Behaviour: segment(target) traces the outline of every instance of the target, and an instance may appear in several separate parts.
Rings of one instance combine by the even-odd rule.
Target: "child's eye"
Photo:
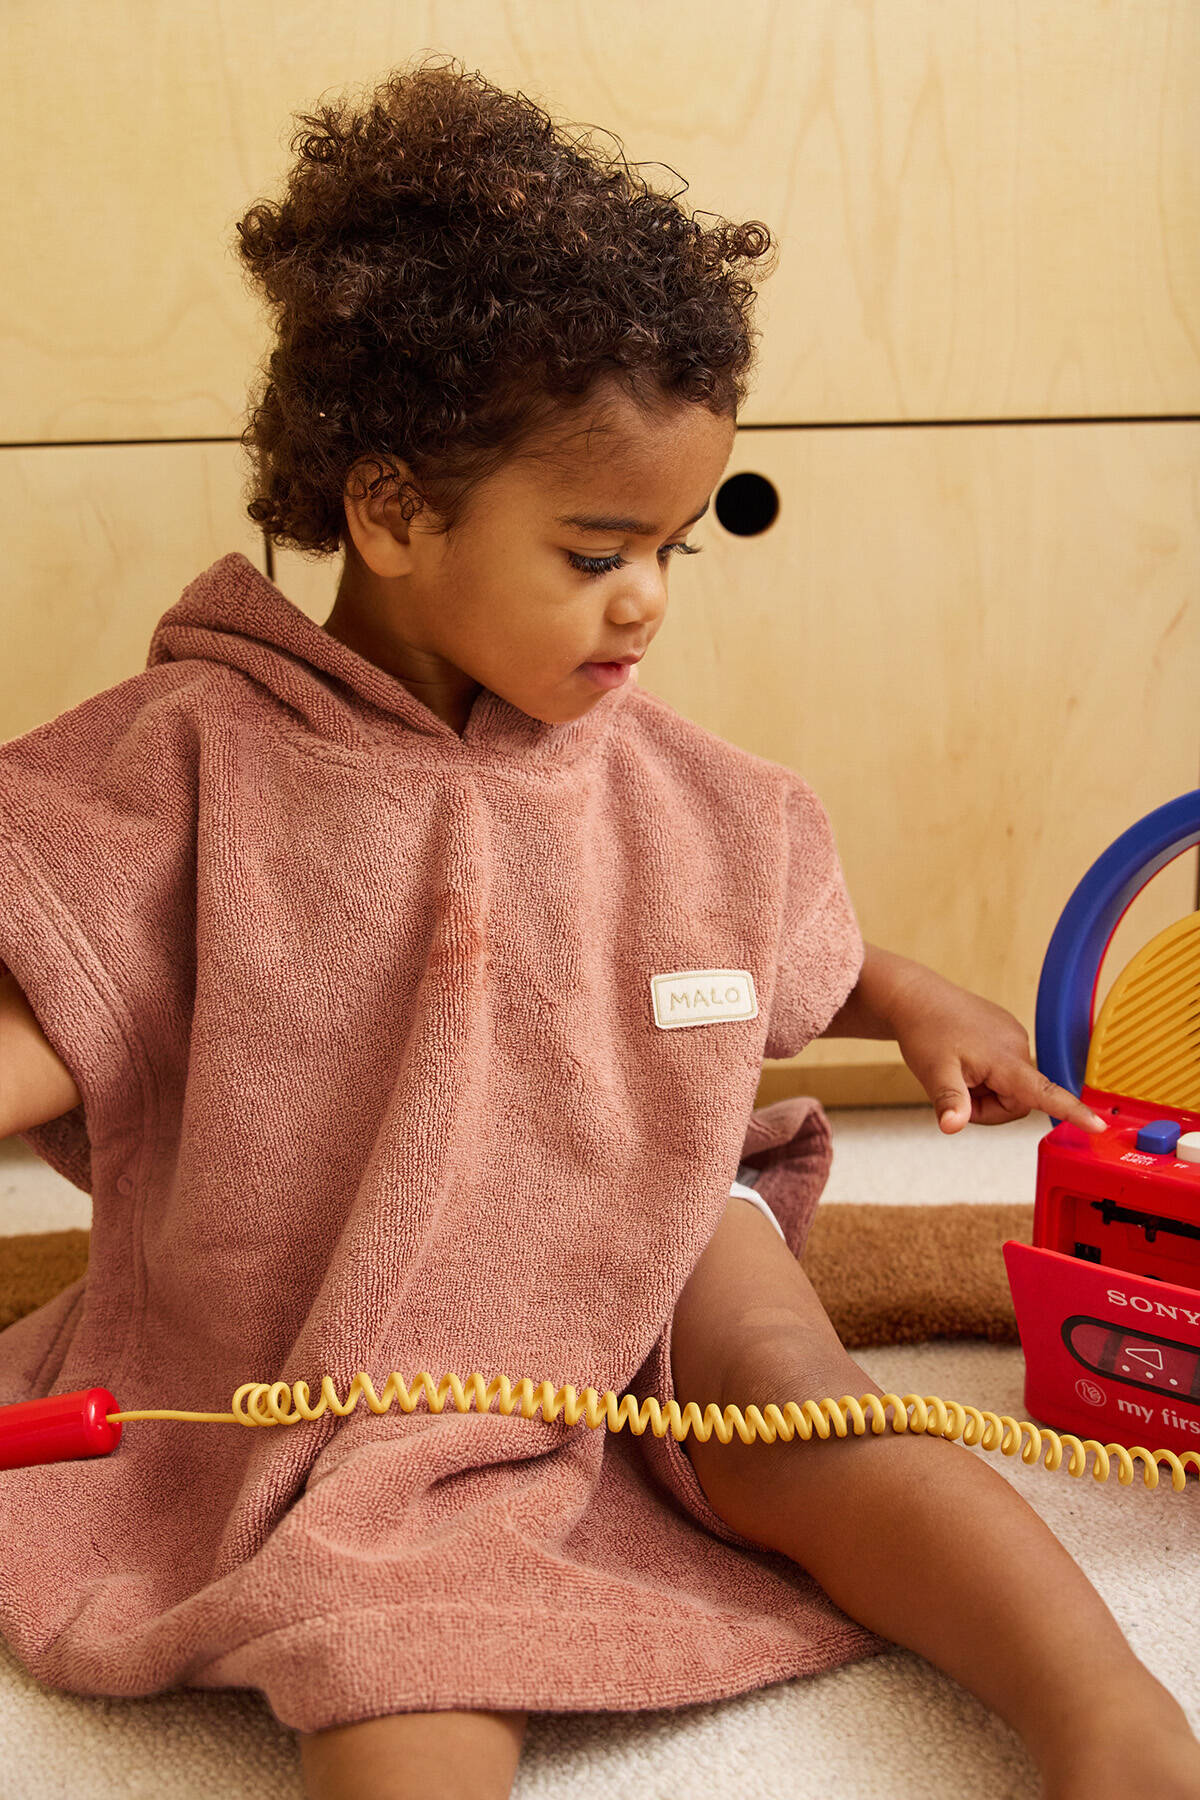
[[[618,554],[608,558],[592,558],[569,552],[565,552],[572,567],[588,575],[599,575],[611,572],[623,566],[625,559]],[[688,544],[684,542],[678,542],[663,547],[659,553],[660,557],[676,552],[688,555],[701,553],[701,547]]]

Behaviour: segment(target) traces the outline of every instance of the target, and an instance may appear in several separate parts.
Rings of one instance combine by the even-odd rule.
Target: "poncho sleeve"
[[[864,946],[839,859],[829,818],[817,795],[803,779],[788,770],[782,801],[787,841],[786,877],[781,911],[776,972],[764,1057],[782,1060],[796,1055],[826,1028],[855,985],[862,966]]]
[[[117,1155],[143,1128],[170,1059],[186,1058],[195,965],[195,733],[180,702],[181,664],[150,669],[101,693],[23,736],[0,744],[0,966],[15,977],[48,1041],[73,1075],[82,1102],[64,1115],[21,1134],[37,1154],[84,1191],[92,1192],[92,1152],[103,1144]]]

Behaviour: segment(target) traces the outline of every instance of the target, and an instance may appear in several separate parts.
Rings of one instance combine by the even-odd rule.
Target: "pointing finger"
[[[1107,1122],[1068,1090],[1056,1084],[1030,1064],[1019,1066],[1005,1083],[1006,1091],[1010,1091],[1030,1106],[1054,1118],[1068,1121],[1092,1133],[1098,1133],[1107,1129]]]

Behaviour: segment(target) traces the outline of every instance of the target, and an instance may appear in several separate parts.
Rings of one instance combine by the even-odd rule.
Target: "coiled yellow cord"
[[[1170,1467],[1172,1488],[1184,1489],[1188,1465],[1200,1473],[1200,1455],[1084,1440],[935,1396],[871,1394],[746,1407],[687,1404],[682,1411],[673,1399],[664,1408],[654,1396],[639,1405],[634,1396],[563,1386],[497,1377],[444,1375],[436,1384],[430,1373],[419,1371],[411,1387],[393,1370],[379,1396],[367,1372],[357,1371],[344,1401],[339,1398],[329,1375],[323,1377],[319,1400],[311,1404],[307,1382],[247,1382],[236,1390],[229,1414],[147,1409],[107,1414],[111,1423],[157,1419],[239,1424],[260,1427],[317,1419],[329,1410],[346,1417],[363,1397],[377,1416],[397,1404],[404,1413],[414,1412],[423,1394],[431,1412],[441,1414],[450,1395],[457,1412],[490,1411],[495,1399],[501,1414],[578,1424],[618,1431],[625,1425],[639,1437],[648,1426],[659,1439],[669,1430],[678,1442],[691,1431],[703,1443],[715,1432],[720,1442],[729,1444],[735,1431],[742,1442],[829,1438],[831,1431],[844,1439],[850,1420],[855,1436],[870,1431],[921,1432],[1011,1456],[1018,1453],[1026,1466],[1042,1460],[1050,1472],[1060,1468],[1065,1447],[1069,1453],[1068,1472],[1078,1478],[1086,1472],[1088,1450],[1094,1453],[1093,1477],[1101,1483],[1109,1478],[1111,1459],[1116,1459],[1118,1483],[1130,1485],[1138,1459],[1144,1466],[1144,1487],[1157,1488],[1160,1462]]]

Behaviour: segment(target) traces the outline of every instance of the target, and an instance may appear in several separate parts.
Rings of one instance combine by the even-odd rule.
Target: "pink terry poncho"
[[[82,1105],[26,1135],[38,1154],[94,1198],[88,1274],[0,1335],[0,1403],[104,1385],[123,1407],[225,1411],[244,1380],[333,1381],[453,1371],[672,1397],[669,1326],[680,1290],[721,1218],[739,1160],[761,1169],[759,1188],[799,1255],[829,1166],[829,1127],[815,1101],[786,1101],[751,1114],[763,1056],[789,1057],[823,1029],[857,980],[863,949],[824,810],[798,775],[720,740],[635,685],[607,693],[577,722],[546,725],[482,689],[461,737],[389,675],[324,633],[237,552],[196,578],[155,628],[146,669],[0,749],[0,953],[78,1085]],[[716,1517],[675,1439],[469,1412],[372,1414],[364,1402],[349,1416],[262,1429],[190,1422],[132,1422],[110,1456],[0,1473],[0,1635],[42,1684],[75,1693],[138,1697],[178,1686],[258,1688],[281,1723],[305,1732],[396,1711],[456,1708],[643,1709],[706,1701],[876,1653],[885,1641],[848,1619],[798,1565],[752,1545]]]

